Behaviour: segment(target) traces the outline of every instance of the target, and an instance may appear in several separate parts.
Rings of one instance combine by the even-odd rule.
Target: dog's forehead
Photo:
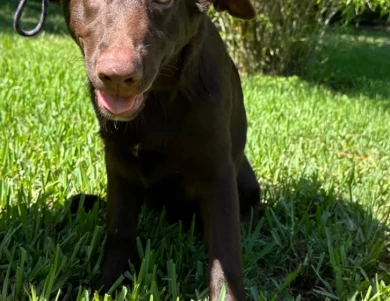
[[[117,0],[115,1],[119,2],[125,7],[131,8],[138,7],[140,8],[145,6],[145,0]]]
[[[85,0],[81,2],[83,2],[85,6],[90,7],[96,7],[107,6],[116,7],[114,6],[125,8],[132,8],[136,7],[140,8],[145,6],[146,2],[146,0]],[[77,5],[78,1],[73,1],[75,5],[76,3]]]
[[[107,5],[117,5],[121,7],[126,7],[130,8],[135,7],[141,7],[145,6],[145,4],[146,0],[87,0],[92,2],[96,1],[99,2],[103,2]]]

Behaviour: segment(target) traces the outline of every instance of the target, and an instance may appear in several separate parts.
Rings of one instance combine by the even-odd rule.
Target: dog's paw
[[[58,232],[62,231],[66,227],[68,214],[70,214],[71,218],[74,219],[79,209],[79,208],[84,210],[86,212],[92,210],[95,204],[99,204],[99,208],[104,205],[104,201],[99,197],[95,195],[85,194],[80,194],[72,196],[65,201],[64,211],[62,215],[61,221],[56,225],[56,231]]]
[[[76,214],[79,208],[83,208],[85,212],[88,212],[93,209],[94,206],[97,202],[100,206],[103,202],[103,199],[96,195],[88,194],[78,194],[71,197],[66,201],[71,203],[70,204],[70,210],[71,214]]]

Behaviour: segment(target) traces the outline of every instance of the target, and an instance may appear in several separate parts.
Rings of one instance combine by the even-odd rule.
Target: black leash
[[[13,21],[14,30],[19,34],[23,36],[33,36],[39,33],[42,29],[46,19],[47,13],[48,4],[48,0],[42,0],[41,9],[41,13],[39,21],[37,25],[33,29],[29,30],[23,30],[21,27],[20,21],[22,14],[24,8],[27,2],[27,0],[21,0],[15,13]]]

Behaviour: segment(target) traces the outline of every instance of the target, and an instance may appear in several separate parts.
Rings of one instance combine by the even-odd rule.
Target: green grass
[[[330,36],[318,63],[305,78],[258,77],[243,80],[250,126],[247,151],[263,189],[264,215],[253,232],[242,226],[244,275],[246,292],[249,300],[390,300],[389,212],[390,178],[390,37],[379,33],[362,32]],[[107,296],[98,296],[84,289],[98,275],[104,237],[104,213],[97,208],[87,214],[80,210],[75,218],[71,216],[66,198],[80,191],[105,195],[105,176],[102,146],[97,134],[98,127],[86,92],[84,66],[77,49],[69,37],[55,30],[32,39],[20,38],[7,29],[9,14],[4,13],[9,7],[2,6],[0,46],[0,300],[112,300]],[[125,276],[134,281],[126,288],[120,286],[113,300],[204,300],[207,295],[207,257],[197,234],[178,225],[166,225],[163,215],[158,217],[144,209],[139,221],[138,252],[143,265],[137,270],[132,265]],[[63,28],[57,16],[56,27]],[[79,289],[78,297],[71,295]]]

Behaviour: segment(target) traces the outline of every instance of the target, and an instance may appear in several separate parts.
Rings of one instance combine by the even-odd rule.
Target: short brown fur
[[[179,219],[191,217],[195,212],[201,217],[205,240],[208,247],[210,271],[210,300],[216,301],[224,283],[228,284],[227,300],[245,300],[245,296],[241,268],[240,217],[249,216],[252,206],[256,209],[259,203],[259,187],[253,171],[244,153],[247,124],[239,75],[215,27],[205,13],[209,0],[172,0],[165,3],[149,0],[62,0],[66,22],[75,41],[80,47],[85,59],[91,94],[91,100],[96,112],[104,145],[107,176],[107,239],[100,280],[95,284],[95,288],[107,289],[128,266],[128,259],[134,257],[137,219],[142,203],[158,209],[166,207],[168,216]],[[117,120],[103,113],[96,100],[96,90],[125,98],[143,94],[144,99],[141,108],[125,120]],[[215,0],[211,3],[219,10],[226,10],[234,16],[246,19],[254,18],[253,6],[246,0]]]

